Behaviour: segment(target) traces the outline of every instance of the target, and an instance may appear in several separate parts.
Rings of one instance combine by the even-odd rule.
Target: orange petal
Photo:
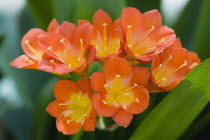
[[[62,36],[56,33],[44,33],[39,36],[39,44],[43,51],[47,54],[63,62],[64,62],[64,60],[71,55],[75,55],[74,54],[76,50],[72,48],[70,44],[69,45],[69,41]],[[67,53],[68,55],[68,56],[66,55]]]
[[[92,92],[92,91],[89,80],[86,78],[81,78],[83,79],[79,79],[77,82],[77,83],[84,94],[87,93]]]
[[[120,125],[126,128],[130,123],[132,121],[133,117],[133,115],[122,109],[120,109],[117,113],[117,114],[112,117],[115,122]]]
[[[11,62],[10,63],[11,66],[18,68],[33,69],[37,69],[38,65],[38,62],[33,60],[33,59],[30,58],[25,55],[22,55],[20,56]]]
[[[97,113],[93,108],[89,116],[88,117],[87,116],[83,125],[83,129],[86,131],[94,131],[95,130],[96,122],[96,118],[98,114]]]
[[[63,114],[59,115],[59,116],[56,121],[56,125],[59,132],[61,132],[66,135],[71,135],[76,133],[81,129],[82,125],[82,123],[78,123],[75,121],[69,122],[68,124],[68,120],[70,120],[70,118],[68,117],[64,117],[64,114]]]
[[[134,65],[133,70],[132,82],[138,84],[143,85],[147,85],[150,77],[150,73],[149,68],[145,67],[135,66]]]
[[[55,32],[59,26],[59,24],[57,20],[55,19],[53,19],[50,23],[48,27],[47,32]]]
[[[182,48],[182,44],[180,39],[178,38],[177,37],[171,46],[173,49],[178,48]]]
[[[104,32],[104,28],[106,25],[106,36],[109,36],[110,32],[110,28],[112,24],[112,20],[108,14],[104,11],[100,9],[101,10],[96,11],[93,17],[93,23],[94,27],[96,27],[99,31],[101,34],[102,36]]]
[[[69,80],[61,80],[57,82],[54,87],[54,98],[55,96],[56,100],[61,101],[68,101],[70,99],[71,95],[76,93],[80,93],[81,91],[77,84]]]
[[[143,18],[144,28],[145,30],[150,29],[153,25],[155,28],[162,25],[162,19],[161,15],[158,10],[152,10],[148,11],[143,14]]]
[[[149,93],[147,89],[143,86],[141,85],[140,85],[136,86],[136,87],[132,89],[132,91],[134,94],[135,101],[128,104],[126,108],[126,111],[132,114],[138,114],[142,112],[148,107],[149,101]]]
[[[85,20],[78,20],[78,24],[79,26],[86,23],[91,23],[89,21]]]
[[[73,37],[73,34],[76,28],[76,27],[73,23],[66,21],[65,21],[60,25],[59,29],[59,33],[63,36],[64,36],[70,43]]]
[[[166,91],[167,90],[162,89],[164,88],[158,87],[158,84],[156,83],[151,79],[150,79],[146,87],[148,89],[149,93],[154,93]]]
[[[38,36],[42,33],[44,33],[44,31],[38,28],[36,28],[29,30],[23,37],[21,43],[22,48],[26,55],[33,59],[33,60],[37,60],[37,61],[41,59],[43,54],[44,54],[44,53],[39,46],[37,42],[38,40]]]
[[[55,100],[53,101],[47,106],[46,111],[51,115],[56,118],[63,112],[68,109],[67,106],[63,106],[59,105],[59,102]]]
[[[97,72],[93,73],[90,79],[91,86],[94,91],[98,93],[102,92],[106,92],[105,88],[104,87],[105,83],[106,84],[105,78],[104,80],[104,76],[102,72]]]
[[[193,52],[188,52],[188,54],[190,58],[191,62],[190,63],[190,70],[194,69],[195,67],[201,63],[201,62],[197,54]]]
[[[93,97],[93,98],[92,102],[95,109],[99,114],[106,117],[110,117],[116,114],[119,109],[119,107],[114,105],[115,104],[106,103],[104,102],[106,98],[106,94],[104,93],[96,93]]]
[[[75,32],[74,33],[74,38],[72,40],[71,44],[76,48],[81,51],[85,52],[85,51],[88,47],[90,42],[90,38],[91,40],[93,30],[91,24],[87,23],[86,23],[84,24],[83,24],[76,28]]]
[[[126,59],[119,57],[113,57],[109,58],[104,64],[104,67],[103,72],[106,80],[112,80],[117,77],[119,77],[123,79],[126,79],[126,81],[130,82],[132,75],[132,68],[130,64]]]
[[[128,31],[129,30],[127,30],[129,26],[133,26],[130,29],[130,31],[134,31],[138,29],[142,24],[143,22],[142,23],[143,19],[142,21],[142,15],[140,11],[138,9],[130,7],[126,7],[128,8],[125,8],[122,10],[121,19],[123,29],[126,35]]]

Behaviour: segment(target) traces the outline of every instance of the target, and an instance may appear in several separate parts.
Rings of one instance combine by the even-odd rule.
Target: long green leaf
[[[198,20],[197,29],[195,40],[194,44],[196,45],[194,46],[196,51],[202,60],[204,60],[210,57],[210,52],[209,54],[210,48],[209,38],[210,24],[210,17],[209,19],[210,7],[209,9],[210,1],[208,0],[203,0],[202,3],[200,12]]]
[[[163,99],[147,117],[138,128],[131,137],[130,140],[153,140],[154,138],[160,140],[174,140],[180,137],[181,135],[199,114],[202,110],[207,104],[210,100],[210,58],[201,64],[190,73],[186,77],[170,94]]]
[[[45,30],[47,26],[52,19],[53,17],[54,19],[54,13],[53,0],[29,0],[27,1],[29,6],[30,7],[32,12],[36,19],[36,20],[40,27],[44,28]]]

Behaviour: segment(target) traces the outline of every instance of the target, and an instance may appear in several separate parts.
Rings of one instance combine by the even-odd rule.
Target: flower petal
[[[83,129],[86,131],[94,131],[95,130],[96,122],[96,118],[98,114],[97,113],[94,108],[93,110],[92,108],[92,110],[89,116],[88,117],[87,116],[83,125]]]
[[[59,34],[60,34],[66,38],[70,43],[73,37],[73,34],[76,28],[76,27],[73,23],[66,21],[65,21],[60,25],[59,30]]]
[[[90,46],[88,50],[87,62],[86,67],[87,68],[94,62],[96,55],[96,50],[95,46]]]
[[[26,55],[34,60],[35,60],[39,61],[38,60],[42,59],[42,56],[44,53],[41,49],[37,42],[38,40],[38,36],[42,33],[44,33],[44,31],[38,28],[35,28],[30,30],[23,36],[21,43],[22,48]]]
[[[126,59],[118,57],[113,57],[109,58],[104,64],[104,67],[103,72],[106,80],[112,80],[117,77],[120,77],[122,79],[126,79],[127,82],[130,82],[132,75],[132,68],[130,64]]]
[[[178,48],[182,48],[182,44],[180,39],[178,38],[174,39],[176,40],[171,44],[171,46],[173,49]]]
[[[143,15],[144,29],[146,30],[152,27],[153,25],[155,28],[162,25],[162,19],[161,15],[158,10],[152,10],[145,12]]]
[[[56,99],[56,100],[61,101],[68,101],[70,98],[72,94],[76,93],[80,93],[81,91],[78,85],[75,83],[69,80],[61,80],[57,82],[54,87],[54,95]]]
[[[126,128],[130,123],[132,121],[133,117],[134,116],[130,113],[129,113],[126,111],[122,109],[120,109],[117,113],[117,114],[112,117],[115,122],[120,125]]]
[[[60,103],[56,100],[53,101],[47,106],[46,111],[51,115],[56,118],[63,112],[66,110],[68,110],[67,106],[62,106],[58,104]]]
[[[86,78],[81,78],[83,79],[79,79],[77,82],[77,83],[84,94],[87,93],[92,92],[92,91],[89,80]]]
[[[71,119],[68,117],[64,117],[64,114],[63,114],[59,115],[59,116],[56,121],[56,125],[59,132],[61,132],[66,135],[71,135],[76,133],[81,129],[82,125],[82,123],[77,123],[76,121],[72,121],[68,123],[68,119],[69,120]]]
[[[132,102],[128,104],[127,103],[126,111],[132,114],[138,114],[142,112],[148,107],[149,101],[149,93],[147,89],[143,86],[141,85],[137,85],[139,86],[134,87],[132,90],[134,98],[135,99],[134,102]]]
[[[53,19],[50,23],[48,27],[47,32],[55,32],[59,26],[59,24],[57,20],[55,19]]]
[[[22,55],[20,56],[11,62],[10,63],[11,66],[18,68],[33,69],[37,69],[38,65],[38,62],[37,62],[30,58],[25,55]]]
[[[142,85],[146,85],[148,84],[151,73],[150,74],[149,68],[145,67],[135,66],[134,65],[133,70],[132,82],[138,84]]]
[[[105,83],[106,84],[105,78],[104,80],[104,76],[102,72],[97,72],[93,73],[90,79],[91,86],[94,91],[98,93],[102,92],[106,92],[105,88],[104,87]]]
[[[141,12],[138,9],[130,7],[126,7],[128,8],[125,8],[122,10],[121,19],[123,29],[126,35],[130,30],[132,32],[136,30],[141,26],[143,22],[141,21],[143,21]],[[132,26],[129,31],[128,28],[131,26]]]
[[[190,60],[190,70],[194,69],[195,67],[201,63],[201,61],[196,53],[192,52],[188,52],[188,54],[190,58],[191,62]]]
[[[79,26],[86,23],[91,23],[89,21],[85,20],[78,20],[78,24]]]
[[[106,96],[106,94],[104,93],[97,93],[93,96],[92,103],[97,112],[101,115],[106,117],[110,117],[116,114],[119,109],[119,107],[114,105],[115,104],[107,103],[105,102]]]

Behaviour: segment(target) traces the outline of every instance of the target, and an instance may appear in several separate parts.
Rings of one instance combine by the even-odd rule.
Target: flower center
[[[89,99],[87,94],[84,95],[79,93],[80,94],[73,94],[71,97],[70,101],[67,101],[69,102],[58,104],[61,105],[66,105],[69,110],[68,110],[64,116],[64,117],[68,117],[70,118],[67,123],[70,123],[71,121],[75,121],[79,123],[79,122],[84,121],[85,117],[87,117],[90,113],[92,109],[92,105],[90,99]]]

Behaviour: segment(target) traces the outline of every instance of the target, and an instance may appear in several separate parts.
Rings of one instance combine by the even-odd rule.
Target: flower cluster
[[[69,80],[61,80],[56,83],[54,87],[54,92],[55,100],[49,104],[46,110],[50,114],[57,119],[56,122],[57,129],[64,134],[68,135],[76,133],[82,128],[86,131],[94,131],[96,124],[96,119],[98,115],[106,117],[112,117],[113,121],[121,126],[126,127],[130,124],[134,114],[138,114],[144,111],[148,107],[149,101],[149,93],[169,91],[176,87],[186,75],[200,63],[200,60],[194,52],[190,52],[183,48],[180,40],[176,36],[173,30],[168,27],[162,25],[162,19],[160,13],[156,10],[152,10],[142,14],[141,12],[134,8],[129,7],[123,9],[120,18],[113,22],[109,15],[101,9],[94,14],[92,23],[85,20],[79,20],[77,26],[70,22],[65,21],[61,25],[53,18],[46,31],[36,28],[29,31],[25,34],[21,42],[22,48],[25,54],[17,58],[10,63],[13,66],[18,68],[37,69],[59,75],[71,73],[78,74],[81,78],[76,82]],[[103,71],[94,73],[88,78],[88,67],[95,61],[99,61],[103,67]]]

